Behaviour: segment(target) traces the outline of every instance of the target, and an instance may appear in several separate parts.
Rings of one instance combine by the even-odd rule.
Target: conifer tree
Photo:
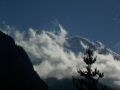
[[[73,84],[76,86],[77,90],[105,90],[105,86],[99,86],[99,79],[103,78],[104,77],[104,73],[101,73],[96,67],[93,71],[91,67],[96,61],[97,57],[94,58],[93,55],[93,50],[89,49],[87,49],[84,55],[83,60],[84,61],[86,65],[85,70],[78,70],[79,77],[77,78],[73,77]]]

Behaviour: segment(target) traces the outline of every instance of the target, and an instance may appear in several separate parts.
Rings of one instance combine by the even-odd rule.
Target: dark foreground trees
[[[96,60],[96,56],[94,59],[93,55],[93,51],[91,49],[87,49],[84,55],[83,59],[86,64],[86,68],[85,69],[87,70],[78,70],[79,77],[77,78],[73,77],[73,84],[76,86],[77,90],[105,90],[105,86],[99,84],[99,79],[103,78],[104,76],[103,72],[102,74],[96,67],[93,71],[91,67],[95,62]]]

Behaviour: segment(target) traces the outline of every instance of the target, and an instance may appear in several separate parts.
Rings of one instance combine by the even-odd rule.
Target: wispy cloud
[[[72,50],[66,50],[66,48],[64,46],[68,37],[67,36],[67,32],[60,24],[59,26],[60,30],[58,33],[46,31],[44,30],[40,32],[38,32],[39,30],[30,29],[26,31],[23,32],[23,31],[16,30],[12,31],[9,26],[9,30],[2,30],[12,36],[15,40],[17,44],[23,46],[23,47],[27,52],[30,57],[35,69],[40,76],[45,79],[53,77],[58,79],[71,78],[76,73],[77,69],[82,68],[85,66],[85,65],[82,60],[82,54],[80,53],[76,55],[75,52],[70,51]],[[100,54],[99,55],[96,51],[97,59],[97,61],[95,65],[94,63],[94,67],[98,67],[98,70],[99,68],[101,72],[104,72],[105,76],[103,81],[102,82],[110,86],[112,86],[116,87],[120,89],[120,63],[117,59],[116,61],[111,54],[106,55]],[[85,49],[87,46],[82,43]]]

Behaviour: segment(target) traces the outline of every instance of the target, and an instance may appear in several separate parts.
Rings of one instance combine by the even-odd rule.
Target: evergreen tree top
[[[73,76],[73,84],[76,86],[77,90],[105,90],[104,86],[103,85],[100,89],[99,84],[99,79],[103,78],[104,77],[104,73],[101,73],[96,67],[93,71],[91,68],[91,67],[95,62],[97,57],[94,58],[93,55],[93,53],[94,55],[93,50],[89,49],[87,49],[84,55],[83,60],[86,64],[86,70],[78,70],[79,78],[74,78]]]

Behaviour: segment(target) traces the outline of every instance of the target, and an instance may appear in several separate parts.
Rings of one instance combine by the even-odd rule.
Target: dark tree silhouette
[[[105,90],[105,86],[99,85],[99,79],[103,78],[104,77],[104,73],[101,73],[96,67],[93,71],[91,67],[95,62],[97,57],[93,58],[93,50],[89,49],[87,49],[84,55],[83,60],[86,64],[87,65],[85,69],[87,70],[78,70],[78,74],[80,75],[79,78],[77,78],[73,77],[73,84],[76,86],[77,90]]]

